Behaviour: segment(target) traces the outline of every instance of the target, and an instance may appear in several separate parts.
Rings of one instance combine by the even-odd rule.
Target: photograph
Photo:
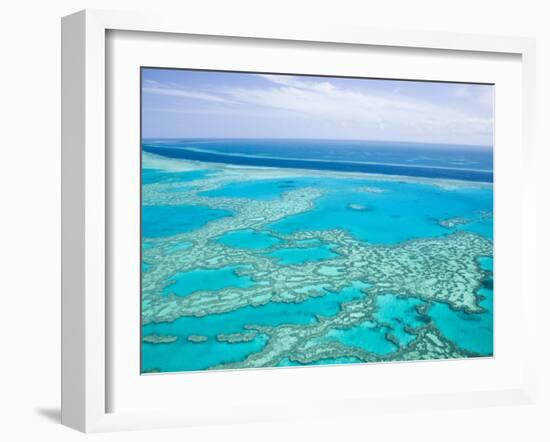
[[[141,263],[141,322],[141,374],[258,368],[269,368],[493,357],[493,220],[494,84],[383,78],[350,77],[296,73],[243,72],[152,67],[141,67],[141,148],[141,203]]]

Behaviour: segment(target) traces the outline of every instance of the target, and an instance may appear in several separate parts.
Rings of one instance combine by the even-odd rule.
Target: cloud
[[[492,108],[493,104],[493,87],[489,87],[485,85],[464,84],[457,87],[453,95],[457,98],[462,99],[468,100],[473,103],[479,104],[479,105]]]
[[[323,91],[327,92],[332,90],[335,88],[329,81],[323,80],[322,81],[312,80],[307,81],[302,78],[306,77],[300,77],[288,75],[279,75],[261,74],[257,74],[258,76],[278,85],[281,85],[301,89],[306,89]]]
[[[229,104],[233,103],[232,101],[215,94],[211,93],[207,93],[194,91],[178,88],[167,88],[162,86],[160,87],[146,87],[142,88],[142,92],[146,93],[169,96],[183,98],[187,98],[207,101],[219,103],[225,103]]]
[[[197,113],[218,115],[220,114],[270,118],[286,118],[293,122],[298,118],[313,124],[331,125],[341,131],[345,129],[362,136],[383,139],[406,138],[421,135],[428,141],[468,142],[472,144],[491,143],[493,127],[492,110],[493,88],[476,85],[463,85],[446,93],[450,95],[445,100],[423,99],[406,93],[407,88],[387,90],[379,88],[369,87],[368,83],[361,84],[351,83],[349,87],[346,83],[321,77],[256,74],[266,81],[265,85],[255,83],[249,87],[225,85],[194,90],[166,85],[156,84],[144,88],[142,92],[195,100],[199,100],[202,104],[195,107],[186,106],[186,112],[196,109]]]
[[[487,132],[492,126],[492,118],[476,117],[460,111],[453,107],[441,105],[391,92],[384,93],[353,90],[335,86],[327,81],[305,81],[299,78],[290,76],[269,76],[261,76],[267,79],[275,86],[264,88],[237,88],[224,91],[236,102],[245,102],[256,106],[289,111],[300,114],[321,117],[336,122],[357,123],[372,123],[377,125],[380,131],[391,130],[397,126],[416,126],[416,129],[425,132],[437,130],[445,130],[458,133],[477,132]]]
[[[157,87],[161,85],[158,81],[150,79],[145,79],[143,82],[152,86]]]
[[[470,95],[470,91],[468,85],[461,85],[455,89],[454,96],[458,98],[469,97]]]
[[[486,87],[481,89],[477,95],[476,100],[478,103],[484,106],[489,107],[492,109],[494,105],[494,88],[492,87]]]

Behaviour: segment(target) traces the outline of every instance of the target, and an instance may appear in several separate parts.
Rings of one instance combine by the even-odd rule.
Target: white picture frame
[[[86,432],[281,419],[291,416],[302,417],[368,413],[375,410],[391,411],[500,405],[514,403],[533,403],[536,391],[534,344],[527,344],[523,356],[524,375],[522,383],[509,388],[453,393],[443,391],[424,395],[353,398],[318,400],[311,408],[281,406],[259,407],[252,403],[238,405],[244,410],[238,415],[198,412],[192,416],[183,412],[108,412],[110,348],[107,337],[110,314],[108,299],[109,277],[107,268],[109,235],[107,224],[112,202],[109,193],[106,121],[108,117],[106,67],[107,61],[106,36],[109,31],[130,31],[169,34],[269,39],[290,42],[335,43],[343,45],[366,45],[384,48],[396,47],[406,49],[424,48],[445,51],[466,51],[479,54],[490,53],[512,54],[521,57],[522,93],[521,127],[522,189],[521,231],[510,232],[521,237],[521,283],[523,315],[518,319],[526,336],[535,336],[536,279],[528,276],[527,256],[535,256],[535,177],[534,173],[535,41],[527,38],[363,29],[335,26],[328,27],[309,24],[298,29],[278,23],[270,26],[244,22],[219,23],[197,20],[192,17],[168,17],[109,11],[87,10],[62,18],[62,366],[62,424]],[[238,373],[233,373],[232,382],[238,382]]]

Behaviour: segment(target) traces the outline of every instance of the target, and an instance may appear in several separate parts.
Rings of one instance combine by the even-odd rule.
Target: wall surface
[[[56,0],[48,1],[20,0],[4,2],[0,8],[0,42],[1,48],[0,101],[2,160],[0,167],[1,217],[0,266],[1,270],[0,315],[2,357],[0,383],[0,437],[6,441],[46,439],[60,441],[84,440],[85,436],[59,425],[60,281],[60,17],[84,8],[106,8],[128,10],[163,10],[178,14],[217,15],[229,20],[237,15],[252,20],[286,21],[354,24],[382,28],[398,28],[534,36],[538,45],[538,160],[541,195],[548,194],[546,165],[548,157],[549,136],[545,124],[550,116],[550,92],[547,80],[550,76],[550,30],[545,2],[530,0],[515,2],[464,0],[453,2],[433,0],[370,2],[364,0],[314,1],[281,0],[269,2],[240,0],[191,2],[159,0]],[[540,277],[539,373],[539,399],[537,405],[531,406],[370,416],[363,419],[346,419],[177,430],[96,435],[93,440],[109,441],[173,440],[335,440],[358,439],[463,441],[468,440],[549,440],[550,388],[547,374],[550,370],[548,351],[549,326],[544,313],[549,307],[547,285]],[[542,277],[549,237],[542,227],[549,225],[549,208],[541,206],[539,212],[539,268]],[[538,201],[549,201],[542,195]]]

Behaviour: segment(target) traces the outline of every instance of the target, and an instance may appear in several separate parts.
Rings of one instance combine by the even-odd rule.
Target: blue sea
[[[276,259],[279,266],[289,266],[332,259],[338,256],[332,245],[313,240],[294,248],[276,248],[283,242],[278,236],[298,232],[343,229],[364,243],[393,245],[424,238],[442,237],[460,231],[466,231],[493,240],[493,155],[491,147],[367,141],[311,140],[192,139],[191,140],[143,140],[142,151],[169,160],[189,160],[201,166],[200,170],[170,171],[143,166],[142,185],[182,183],[171,192],[186,192],[206,179],[217,176],[224,165],[304,170],[289,177],[236,181],[199,193],[203,197],[248,199],[252,201],[275,201],[290,190],[311,187],[326,190],[310,210],[275,221],[258,230],[244,229],[230,231],[216,238],[217,243]],[[221,334],[243,333],[249,325],[278,326],[288,324],[314,324],[319,316],[330,317],[339,313],[342,303],[361,299],[366,282],[357,281],[338,292],[325,291],[323,295],[295,303],[270,302],[260,306],[247,306],[228,312],[197,317],[185,316],[170,322],[149,323],[143,326],[142,334],[178,336],[177,342],[158,344],[142,343],[142,372],[154,371],[167,372],[201,370],[227,363],[242,361],[267,346],[267,338],[260,333],[251,341],[238,343],[219,342],[215,337]],[[333,330],[325,338],[382,355],[398,351],[397,345],[385,337],[391,332],[403,346],[415,339],[409,328],[421,327],[429,321],[436,326],[441,334],[462,349],[480,356],[491,356],[493,352],[493,318],[492,257],[479,257],[479,265],[488,273],[479,290],[481,313],[468,313],[456,310],[444,303],[433,302],[427,306],[425,318],[418,315],[417,310],[425,301],[399,293],[377,296],[377,318],[385,327],[367,321],[354,328]],[[210,223],[232,216],[231,211],[198,205],[159,205],[142,206],[142,245],[146,247],[158,240],[202,228]],[[162,296],[172,293],[182,298],[200,290],[220,290],[226,287],[252,287],[256,282],[239,271],[238,266],[224,266],[216,270],[202,268],[176,273],[167,281]],[[342,358],[318,363],[357,363],[354,358]],[[188,342],[192,334],[208,338],[202,343]],[[147,273],[155,263],[142,261],[142,272]],[[461,220],[445,227],[441,222],[450,219]],[[297,365],[285,358],[278,365]],[[183,249],[190,247],[190,242],[173,247]]]
[[[143,151],[175,158],[181,158],[189,160],[249,166],[257,166],[372,173],[491,182],[493,178],[493,152],[491,147],[483,146],[448,145],[377,141],[336,140],[238,139],[229,140],[144,140]]]

